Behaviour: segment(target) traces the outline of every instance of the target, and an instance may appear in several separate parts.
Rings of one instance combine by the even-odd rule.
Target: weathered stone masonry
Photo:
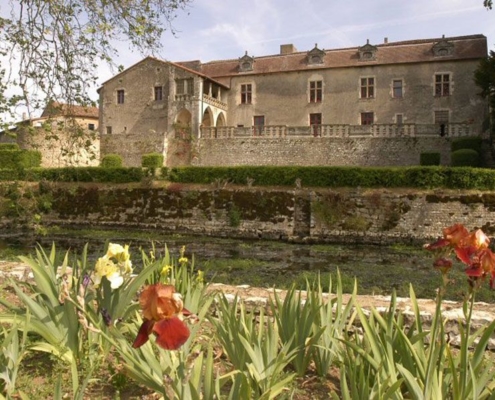
[[[245,238],[255,238],[317,242],[350,242],[379,244],[428,240],[440,236],[443,228],[454,223],[462,223],[471,229],[479,227],[492,236],[495,232],[495,192],[463,191],[434,191],[367,189],[282,189],[273,189],[237,187],[218,189],[211,187],[188,187],[175,183],[166,188],[129,187],[124,185],[101,188],[90,184],[75,186],[51,184],[43,192],[50,191],[53,199],[51,211],[42,217],[43,223],[65,227],[111,228],[155,231],[161,234],[176,233]],[[1,224],[6,228],[8,220],[2,218]]]
[[[198,141],[197,158],[192,160],[194,165],[203,166],[275,165],[284,166],[290,165],[313,166],[324,166],[328,165],[343,166],[408,166],[420,164],[420,154],[424,152],[440,152],[442,165],[450,165],[451,138],[428,136],[430,137],[394,137],[386,138],[382,137],[336,138],[281,138],[265,139],[257,138],[235,139],[204,139]]]

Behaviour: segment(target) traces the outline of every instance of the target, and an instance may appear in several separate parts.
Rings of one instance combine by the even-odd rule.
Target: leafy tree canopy
[[[175,31],[171,24],[178,12],[185,9],[192,0],[13,0],[8,3],[3,1],[0,7],[0,113],[22,106],[29,112],[43,108],[50,99],[69,104],[91,104],[89,89],[94,87],[97,80],[97,68],[102,61],[112,64],[112,59],[118,54],[115,45],[118,41],[126,40],[132,48],[137,49],[144,54],[157,52],[161,47],[160,39],[165,30]]]
[[[477,86],[481,88],[481,95],[485,98],[489,98],[492,105],[494,105],[495,99],[495,51],[491,50],[489,56],[481,60],[479,65],[475,72],[474,79]]]

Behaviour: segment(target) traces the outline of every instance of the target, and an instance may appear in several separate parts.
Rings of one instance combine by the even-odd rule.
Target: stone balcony
[[[203,101],[204,103],[212,106],[222,110],[227,111],[227,104],[215,98],[205,94],[203,94]]]
[[[273,125],[242,127],[225,126],[219,127],[201,127],[201,138],[205,139],[258,137],[263,138],[300,137],[334,137],[338,138],[353,137],[402,137],[441,136],[441,126],[434,124],[401,124],[403,125],[389,124],[357,125],[338,124],[321,124],[323,125],[301,126]],[[445,126],[443,132],[445,136],[450,137],[470,136],[475,134],[472,125],[463,123],[453,123]]]

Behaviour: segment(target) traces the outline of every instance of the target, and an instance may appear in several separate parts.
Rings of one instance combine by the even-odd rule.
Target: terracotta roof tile
[[[329,50],[325,50],[324,64],[308,65],[306,60],[307,52],[299,52],[282,55],[275,55],[256,57],[254,62],[253,71],[238,73],[239,59],[213,61],[201,64],[201,72],[208,76],[224,82],[226,77],[306,70],[328,68],[340,68],[403,63],[438,62],[442,61],[481,58],[487,55],[486,37],[482,35],[467,36],[394,42],[376,45],[377,49],[376,59],[372,61],[360,61],[358,55],[358,47]],[[452,56],[435,57],[432,50],[432,46],[442,40],[445,40],[454,44],[454,52]]]

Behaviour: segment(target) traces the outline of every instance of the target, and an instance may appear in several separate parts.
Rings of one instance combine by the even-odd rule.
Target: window
[[[361,78],[360,83],[361,81],[361,98],[373,98],[374,96],[374,78],[372,77],[367,77],[365,78]]]
[[[125,91],[123,90],[117,90],[117,104],[124,104]]]
[[[372,125],[374,122],[374,113],[372,112],[363,112],[365,113],[361,113],[361,125]]]
[[[254,116],[253,121],[254,126],[253,127],[253,133],[256,137],[256,135],[261,135],[263,132],[264,127],[265,123],[265,119],[263,115],[258,115],[260,116]]]
[[[88,126],[88,130],[93,131],[95,130],[95,124],[89,123]]]
[[[401,80],[393,80],[392,87],[393,85],[393,97],[396,98],[402,98],[403,96],[403,81]]]
[[[112,128],[111,126],[107,126],[106,129],[106,133],[108,134],[112,134]]]
[[[320,113],[312,113],[310,114],[309,115],[309,120],[312,131],[313,136],[320,136],[321,134],[322,114]]]
[[[395,117],[395,121],[396,125],[400,125],[399,126],[403,124],[403,114],[396,114]]]
[[[187,78],[189,79],[180,79],[176,80],[176,94],[181,95],[193,95],[194,91],[193,84],[194,82],[192,78]]]
[[[241,87],[241,104],[251,104],[252,102],[252,85],[250,84],[242,84]]]
[[[322,81],[310,81],[310,102],[314,103],[315,102],[321,102],[322,100]]]
[[[448,96],[450,95],[450,74],[436,74],[435,77],[435,96],[439,97]]]
[[[163,87],[161,86],[155,86],[154,89],[154,97],[155,101],[162,101],[163,99]]]

